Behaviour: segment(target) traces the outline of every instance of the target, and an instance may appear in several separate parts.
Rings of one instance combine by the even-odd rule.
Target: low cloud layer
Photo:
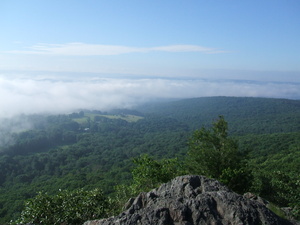
[[[0,76],[0,117],[9,117],[20,114],[43,113],[68,113],[80,109],[91,109],[106,110],[116,108],[131,107],[140,103],[155,99],[164,98],[186,98],[208,96],[240,96],[263,97],[288,98],[295,98],[300,99],[300,83],[265,82],[224,80],[192,79],[194,80],[147,78],[149,79],[135,78],[95,78],[91,77],[87,78],[82,77],[72,80],[61,80],[56,77],[47,78],[43,77],[36,78],[20,77],[9,78],[5,76]]]
[[[6,53],[23,54],[28,54],[51,55],[60,55],[79,56],[114,55],[118,55],[132,53],[145,53],[158,51],[161,52],[200,52],[208,54],[222,53],[226,52],[215,48],[206,47],[195,45],[173,45],[153,47],[136,47],[113,45],[101,45],[97,44],[75,43],[68,43],[66,44],[38,44],[27,48],[27,50],[21,50],[9,51]]]

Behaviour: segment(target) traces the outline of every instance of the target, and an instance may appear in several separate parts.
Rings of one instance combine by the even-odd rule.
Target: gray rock
[[[141,193],[133,200],[132,198],[126,205],[127,210],[117,216],[99,220],[88,221],[83,225],[110,225],[114,224],[127,225],[133,225],[137,224],[146,225],[205,225],[209,224],[213,225],[230,224],[269,224],[275,225],[294,224],[282,219],[269,210],[265,205],[263,199],[258,201],[246,195],[243,196],[233,192],[216,180],[210,179],[203,176],[182,176],[174,179],[168,183],[162,185],[158,188],[146,193]]]

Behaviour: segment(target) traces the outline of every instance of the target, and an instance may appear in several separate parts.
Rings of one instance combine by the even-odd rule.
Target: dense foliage
[[[189,151],[190,165],[200,159],[195,152],[193,160],[193,140],[211,136],[213,145],[205,143],[206,154],[215,145],[228,150],[228,157],[234,156],[232,165],[223,160],[219,164],[223,166],[214,173],[205,175],[217,178],[239,192],[250,190],[281,206],[292,206],[296,211],[299,206],[299,173],[300,157],[299,153],[300,139],[300,101],[279,99],[235,98],[215,97],[176,101],[164,103],[159,107],[155,104],[129,111],[118,110],[113,113],[107,113],[96,111],[74,113],[69,115],[43,115],[21,116],[15,122],[11,120],[1,121],[8,129],[0,128],[0,167],[1,171],[0,182],[0,223],[5,224],[19,217],[26,199],[34,199],[38,192],[46,193],[51,197],[61,194],[60,189],[69,192],[83,189],[87,191],[101,188],[108,200],[112,200],[115,195],[119,196],[119,202],[115,202],[115,208],[110,210],[109,214],[116,213],[124,202],[126,198],[141,190],[145,190],[164,182],[174,176],[192,172],[191,167],[185,167],[185,157]],[[217,137],[219,132],[210,125],[219,115],[224,115],[227,122],[225,135]],[[199,145],[194,145],[195,149],[199,154]],[[201,172],[206,173],[202,167]]]
[[[114,192],[114,185],[128,182],[131,178],[130,170],[132,163],[131,159],[143,153],[147,153],[160,157],[173,157],[178,154],[184,154],[186,147],[186,141],[189,134],[187,126],[172,119],[164,119],[160,117],[150,116],[132,123],[122,119],[115,119],[114,115],[109,115],[113,118],[107,118],[108,115],[94,114],[92,119],[90,115],[73,118],[61,115],[46,117],[41,122],[42,126],[37,125],[35,129],[15,134],[15,144],[2,149],[0,160],[1,175],[0,180],[0,223],[2,224],[19,216],[24,200],[35,196],[37,192],[42,191],[52,194],[57,194],[58,189],[69,190],[80,188],[92,189],[100,187],[107,194]],[[48,137],[52,130],[57,131],[56,140],[43,142],[43,149],[31,148],[39,136]],[[70,132],[68,124],[73,123],[74,119],[79,121],[74,131],[74,143],[69,144],[65,142],[63,134]],[[17,151],[15,150],[17,146],[21,148]],[[27,135],[34,133],[38,135]]]
[[[169,159],[155,160],[148,155],[143,155],[139,157],[132,160],[136,166],[132,169],[133,181],[132,185],[135,192],[138,193],[142,191],[146,191],[158,186],[163,183],[167,182],[173,178],[179,175],[184,174],[184,165],[177,158]]]
[[[95,219],[100,218],[105,216],[106,210],[108,207],[108,202],[105,198],[103,194],[99,189],[95,189],[91,191],[85,191],[81,189],[80,190],[66,191],[61,191],[56,195],[52,196],[44,193],[39,192],[34,198],[27,201],[24,209],[21,214],[21,216],[17,223],[22,224],[28,224],[26,223],[34,224],[57,225],[66,224],[79,225],[90,219]]]
[[[114,214],[120,213],[123,208],[124,204],[131,198],[137,196],[141,192],[145,192],[157,187],[161,184],[169,181],[177,176],[182,175],[186,173],[184,162],[176,158],[156,160],[152,157],[147,154],[144,154],[139,157],[133,159],[134,166],[132,170],[132,179],[130,183],[126,185],[122,184],[115,187],[115,192],[114,196],[112,200],[114,202],[114,206],[109,210]]]

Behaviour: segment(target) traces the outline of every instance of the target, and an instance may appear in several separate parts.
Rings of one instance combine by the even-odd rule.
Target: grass
[[[80,124],[82,124],[86,122],[88,117],[89,116],[85,116],[81,118],[73,118],[72,120]]]
[[[111,119],[120,119],[124,120],[128,122],[137,122],[139,120],[144,118],[140,116],[130,115],[98,115],[101,116]]]
[[[89,113],[85,113],[84,117],[80,118],[74,118],[73,120],[78,123],[81,124],[82,124],[88,121],[87,120],[89,117],[91,121],[94,121],[95,116],[99,116],[111,119],[120,119],[124,120],[128,122],[136,122],[141,119],[143,119],[144,118],[140,116],[130,115],[109,115]]]

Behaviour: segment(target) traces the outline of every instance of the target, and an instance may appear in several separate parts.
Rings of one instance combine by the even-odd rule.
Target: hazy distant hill
[[[203,97],[201,98],[186,99],[167,102],[146,104],[136,109],[144,113],[150,113],[163,116],[164,117],[170,117],[189,125],[193,129],[197,129],[203,125],[210,125],[212,121],[220,115],[224,115],[229,124],[231,132],[236,135],[240,135],[252,133],[261,134],[266,133],[289,132],[300,131],[300,100],[277,99],[265,98],[239,97]]]

